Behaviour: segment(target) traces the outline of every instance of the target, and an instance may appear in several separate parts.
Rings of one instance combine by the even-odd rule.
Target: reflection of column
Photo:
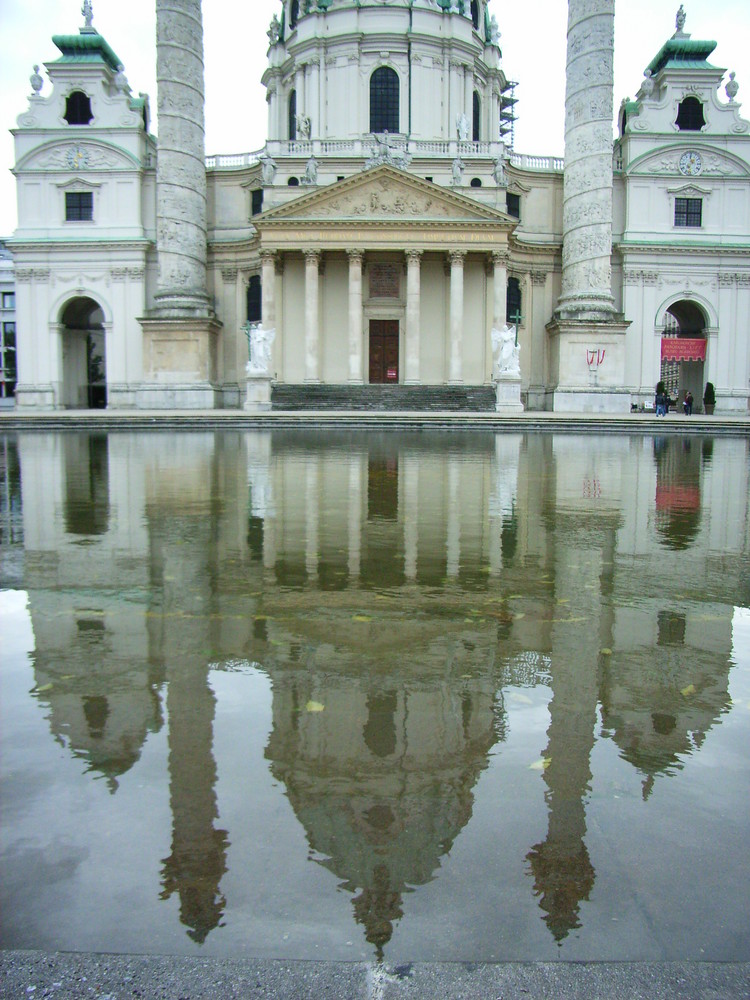
[[[528,856],[534,878],[534,888],[548,928],[558,943],[580,924],[579,913],[581,903],[588,899],[595,882],[595,872],[586,847],[586,805],[591,783],[590,756],[594,746],[599,692],[598,675],[600,631],[597,625],[602,609],[601,579],[602,573],[602,552],[587,545],[589,539],[573,538],[570,543],[557,545],[555,579],[557,592],[566,595],[571,623],[556,622],[552,636],[552,700],[549,707],[550,722],[545,760],[544,780],[547,786],[548,830],[546,839],[532,849]],[[584,580],[592,581],[587,587],[581,586]],[[586,620],[586,627],[581,627],[580,620]]]
[[[493,304],[493,328],[500,330],[504,327],[507,321],[507,266],[509,259],[509,254],[504,251],[492,252],[493,270],[493,289],[494,293]]]
[[[309,455],[306,467],[305,486],[305,553],[306,569],[308,576],[311,580],[317,576],[319,559],[319,524],[320,502],[319,490],[320,482],[319,452]]]
[[[276,255],[273,251],[261,251],[262,271],[261,287],[262,291],[262,327],[268,330],[275,329],[276,323],[276,273],[275,269]]]
[[[464,313],[464,262],[466,254],[464,251],[451,251],[450,256],[450,356],[449,379],[450,383],[460,383],[462,379],[462,341]]]
[[[319,382],[319,329],[318,316],[320,251],[305,251],[305,382]]]
[[[219,890],[220,881],[226,870],[227,831],[213,829],[218,813],[214,787],[217,777],[213,748],[213,725],[216,700],[208,684],[206,664],[180,659],[169,672],[168,690],[170,802],[173,820],[172,854],[163,861],[162,882],[162,898],[167,898],[177,891],[180,898],[180,919],[193,940],[202,943],[221,920],[225,901]]]
[[[459,500],[460,470],[458,460],[452,456],[448,458],[449,494],[448,509],[447,552],[447,577],[458,577],[460,562],[460,533]]]
[[[349,268],[349,379],[351,383],[359,384],[363,382],[362,366],[363,362],[362,347],[363,343],[362,314],[362,269],[364,253],[362,250],[348,250]]]
[[[421,291],[421,261],[422,251],[408,250],[406,254],[407,260],[407,288],[405,348],[406,360],[405,383],[410,384],[418,384],[420,379],[419,362],[420,334]]]
[[[362,499],[362,479],[361,456],[360,452],[354,452],[349,459],[349,496],[348,519],[348,569],[350,581],[359,580],[361,563]]]
[[[418,560],[418,524],[419,502],[419,461],[418,456],[412,453],[406,453],[403,458],[405,511],[404,516],[404,553],[405,575],[407,580],[412,581],[416,580]]]

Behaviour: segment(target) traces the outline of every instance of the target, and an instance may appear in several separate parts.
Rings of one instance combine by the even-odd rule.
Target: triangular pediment
[[[270,209],[253,220],[261,231],[267,224],[295,222],[333,223],[343,221],[365,223],[399,222],[464,223],[514,226],[517,221],[504,213],[478,203],[472,199],[388,165],[382,165],[355,175],[345,180],[305,194],[277,208]]]

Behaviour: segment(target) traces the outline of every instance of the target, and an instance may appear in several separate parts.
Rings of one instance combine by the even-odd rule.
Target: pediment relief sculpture
[[[136,165],[132,159],[115,150],[88,142],[67,142],[35,151],[26,161],[19,164],[19,169],[32,170],[56,170],[75,171],[108,170],[120,168],[133,169]]]

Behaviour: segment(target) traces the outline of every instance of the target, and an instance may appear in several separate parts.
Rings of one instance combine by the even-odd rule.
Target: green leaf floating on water
[[[325,706],[321,703],[312,700],[307,702],[306,707],[306,711],[310,713],[315,713],[322,712],[325,710]]]

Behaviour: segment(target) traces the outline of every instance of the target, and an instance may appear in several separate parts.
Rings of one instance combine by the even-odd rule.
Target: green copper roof
[[[62,57],[56,61],[59,63],[88,63],[103,62],[116,72],[121,62],[104,38],[95,31],[83,31],[78,35],[61,35],[53,36],[52,41],[62,53]]]
[[[695,41],[689,38],[682,38],[674,37],[669,39],[647,68],[655,75],[666,67],[675,68],[712,68],[707,61],[708,56],[713,52],[717,45],[716,41]]]

